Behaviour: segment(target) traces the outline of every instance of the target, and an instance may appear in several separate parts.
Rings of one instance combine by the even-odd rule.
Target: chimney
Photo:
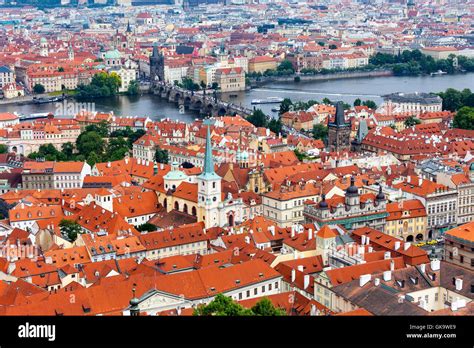
[[[309,285],[310,281],[310,275],[304,275],[304,289],[307,289]]]
[[[390,259],[391,258],[391,254],[390,251],[388,251],[384,253],[384,257],[385,261],[386,259]]]
[[[410,242],[406,242],[404,245],[404,249],[405,251],[409,249],[411,245],[411,243]]]
[[[366,240],[366,245],[369,245],[370,243],[370,237],[367,237]]]
[[[314,230],[310,229],[308,231],[308,240],[311,240],[313,237],[313,231]]]
[[[296,270],[294,269],[292,269],[291,274],[291,282],[293,283],[295,281],[296,275]]]
[[[396,241],[394,247],[395,251],[399,249],[400,247],[400,241]]]
[[[364,235],[362,235],[361,238],[361,244],[364,245],[365,245],[366,240],[366,236]]]
[[[391,279],[391,275],[392,275],[391,271],[384,271],[383,274],[383,280],[386,281],[390,281]]]
[[[455,286],[457,291],[461,291],[463,286],[463,279],[459,278],[456,278],[455,282]]]
[[[395,270],[395,263],[393,259],[392,259],[390,263],[390,270],[393,271]]]
[[[374,283],[375,286],[379,286],[380,284],[380,279],[379,278],[375,278]]]
[[[374,247],[370,246],[368,248],[368,253],[369,253],[373,252],[373,248]]]
[[[304,266],[302,265],[298,265],[297,269],[299,270],[297,271],[303,272],[304,270]]]
[[[245,243],[250,244],[250,237],[249,236],[245,236],[244,240],[245,238]]]
[[[275,236],[275,226],[271,225],[273,226],[269,226],[268,228],[269,232],[273,235],[271,236]]]
[[[371,280],[371,274],[364,274],[366,275],[361,275],[359,279],[359,283],[360,287],[362,287],[366,284]]]
[[[430,264],[432,270],[435,271],[439,270],[440,268],[440,261],[438,260],[432,260]]]
[[[425,264],[421,264],[420,267],[421,272],[424,273],[426,272],[426,265]]]

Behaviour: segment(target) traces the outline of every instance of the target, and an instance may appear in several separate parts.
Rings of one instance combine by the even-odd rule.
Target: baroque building
[[[381,186],[377,195],[372,193],[360,194],[358,189],[355,185],[354,177],[351,177],[351,184],[347,189],[344,197],[340,196],[335,196],[330,199],[326,200],[325,195],[322,195],[322,199],[319,203],[313,202],[305,202],[303,213],[306,223],[314,223],[320,226],[331,224],[339,224],[348,230],[353,230],[358,228],[368,226],[383,232],[386,222],[386,217],[389,215],[386,210],[386,206],[387,202]]]

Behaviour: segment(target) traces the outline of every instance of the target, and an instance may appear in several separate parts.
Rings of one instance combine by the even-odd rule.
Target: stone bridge
[[[184,106],[185,109],[199,112],[202,116],[212,116],[235,115],[237,114],[245,117],[252,114],[253,110],[233,103],[223,101],[214,96],[213,92],[209,91],[204,95],[203,91],[195,92],[189,91],[174,85],[157,82],[151,89],[152,93],[159,96],[169,102],[174,103],[179,107]]]

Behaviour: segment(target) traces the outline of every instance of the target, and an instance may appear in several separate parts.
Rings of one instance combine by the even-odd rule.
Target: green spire
[[[206,144],[205,155],[204,166],[203,171],[199,177],[204,180],[219,180],[222,178],[215,173],[212,152],[212,147],[211,140],[210,127],[213,121],[206,119],[202,124],[207,127]]]
[[[204,174],[213,174],[214,172],[214,168],[212,154],[212,148],[210,130],[210,124],[211,124],[210,120],[206,120],[202,123],[207,126],[206,144],[205,155],[204,170]]]

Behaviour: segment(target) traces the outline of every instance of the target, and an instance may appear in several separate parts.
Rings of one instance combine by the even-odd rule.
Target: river
[[[432,77],[428,76],[418,77],[382,77],[306,82],[273,83],[244,92],[232,93],[237,96],[232,97],[228,94],[222,95],[222,99],[249,107],[253,107],[250,102],[254,99],[264,99],[268,97],[286,97],[295,101],[320,100],[326,97],[334,101],[340,100],[352,104],[355,99],[371,99],[379,105],[383,100],[381,95],[397,92],[439,92],[451,87],[460,90],[467,88],[474,90],[474,73],[469,74],[449,75]],[[85,105],[90,109],[105,112],[113,111],[116,115],[125,116],[148,116],[155,120],[168,117],[191,123],[198,115],[188,111],[181,113],[173,103],[169,103],[156,96],[146,94],[138,97],[121,96],[107,99],[96,99],[93,103]],[[66,105],[51,104],[33,105],[11,105],[0,105],[0,112],[16,112],[20,114],[25,114],[51,112],[58,114],[58,110]],[[276,115],[271,109],[277,105],[265,104],[257,105],[266,113]]]

